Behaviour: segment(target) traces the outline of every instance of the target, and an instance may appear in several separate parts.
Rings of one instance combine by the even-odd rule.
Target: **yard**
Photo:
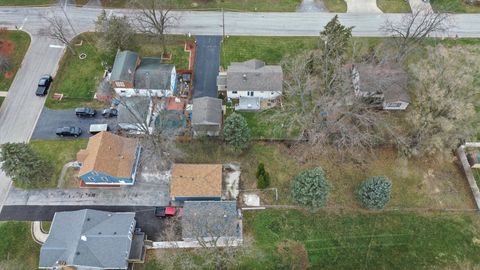
[[[251,131],[251,135],[253,139],[295,139],[300,134],[288,134],[284,125],[280,120],[274,120],[270,118],[274,113],[274,108],[260,113],[256,112],[239,112],[246,120]]]
[[[380,10],[381,10],[385,13],[410,13],[411,9],[408,0],[377,0],[377,5]]]
[[[9,58],[10,60],[10,67],[4,74],[0,74],[0,91],[8,91],[22,62],[26,52],[30,44],[30,37],[27,33],[20,31],[0,31],[0,54]]]
[[[323,0],[323,2],[326,8],[331,12],[336,12],[343,13],[347,11],[347,5],[345,1],[343,0]]]
[[[0,107],[5,99],[5,97],[0,97]]]
[[[430,0],[432,7],[435,11],[447,12],[456,13],[476,13],[480,12],[480,6],[467,5],[465,0]]]
[[[0,233],[1,237],[0,246],[0,269],[30,270],[38,268],[38,261],[40,246],[33,241],[30,232],[30,222],[0,222]]]
[[[62,168],[65,163],[76,160],[76,155],[79,150],[86,147],[87,143],[87,139],[77,139],[75,140],[35,140],[30,142],[34,150],[35,150],[44,158],[50,161],[54,166],[54,170],[50,181],[45,183],[38,184],[34,184],[23,186],[16,186],[22,188],[55,188]]]
[[[75,46],[77,53],[87,53],[87,58],[83,60],[79,59],[78,55],[73,55],[67,51],[61,60],[59,70],[49,91],[49,96],[46,102],[46,106],[52,109],[62,109],[73,108],[83,106],[101,107],[105,105],[97,101],[93,100],[97,85],[102,78],[106,67],[111,67],[115,58],[114,53],[107,54],[99,52],[94,43],[94,33],[88,33],[76,37],[73,43],[78,44],[83,40],[82,46]],[[177,69],[184,69],[188,67],[188,53],[184,51],[184,43],[186,38],[182,36],[174,36],[169,40],[170,44],[168,48],[172,54],[172,60],[165,63],[174,63]],[[142,58],[146,56],[153,57],[157,57],[161,56],[161,48],[156,42],[139,35],[136,39],[138,45],[130,50],[137,51]],[[62,93],[64,96],[61,101],[56,101],[51,98],[54,93]]]

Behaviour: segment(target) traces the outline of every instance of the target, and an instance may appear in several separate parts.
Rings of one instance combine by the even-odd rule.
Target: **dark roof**
[[[134,222],[135,213],[131,212],[116,213],[87,209],[69,212],[58,212],[55,214],[48,238],[40,250],[40,255],[39,266],[44,268],[56,266],[57,262],[64,261],[66,265],[94,267],[112,269],[127,269],[129,256],[131,247],[131,239],[128,238]]]
[[[214,125],[222,123],[222,100],[217,98],[209,97],[203,97],[199,98],[193,98],[192,119],[192,125],[207,124],[214,124]]]
[[[119,80],[133,83],[135,70],[136,68],[138,58],[138,54],[134,52],[128,51],[119,51],[116,56],[110,77],[110,81],[115,81]]]
[[[144,125],[149,113],[149,109],[150,107],[151,101],[149,97],[130,97],[128,98],[123,98],[117,108],[118,112],[117,121],[120,125],[122,123],[133,124],[140,124]]]
[[[182,238],[187,239],[193,239],[213,237],[213,238],[224,237],[241,237],[241,227],[236,205],[236,201],[186,201],[184,204],[184,209],[182,217]]]
[[[230,91],[272,91],[281,92],[283,83],[283,72],[281,66],[277,65],[265,65],[265,63],[256,59],[246,61],[238,63],[238,62],[231,63],[227,71],[227,86]]]
[[[174,71],[175,66],[171,64],[162,64],[160,58],[142,58],[141,62],[136,71],[135,72],[135,78],[134,82],[135,88],[140,89],[166,90],[170,89],[171,81],[171,74],[173,69]]]

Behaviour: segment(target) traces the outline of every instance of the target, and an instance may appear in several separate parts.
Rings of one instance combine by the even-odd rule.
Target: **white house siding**
[[[153,89],[150,90],[144,89],[124,88],[114,88],[115,92],[120,96],[124,97],[143,96],[147,96],[166,97],[173,96],[173,90],[171,89],[167,90]]]
[[[274,92],[266,91],[236,91],[238,92],[232,91],[227,91],[227,96],[228,98],[237,99],[241,97],[259,97],[262,99],[275,99],[281,96],[282,93],[273,91]],[[248,92],[253,93],[253,96],[248,94]]]
[[[399,102],[390,102],[388,103],[384,102],[383,105],[383,109],[386,110],[405,110],[409,104],[409,103],[401,101],[397,101]]]

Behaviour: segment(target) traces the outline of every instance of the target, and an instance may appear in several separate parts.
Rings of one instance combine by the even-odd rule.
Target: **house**
[[[143,133],[145,133],[147,129],[149,129],[152,118],[152,114],[154,106],[153,101],[150,97],[132,97],[128,98],[121,98],[119,103],[117,107],[118,114],[117,119],[117,123],[120,129],[124,130],[133,131],[137,131]]]
[[[79,178],[87,185],[133,185],[135,181],[136,176],[141,153],[141,148],[136,139],[122,137],[108,132],[102,132],[90,137],[86,149],[80,150],[77,154],[77,160],[81,166],[79,170]]]
[[[217,98],[207,97],[203,97],[199,98],[193,98],[192,115],[191,124],[195,136],[219,136],[221,132],[223,121],[223,117],[222,100]]]
[[[378,104],[379,107],[385,110],[405,110],[408,106],[411,100],[407,90],[407,76],[403,69],[394,65],[383,64],[383,65],[360,64],[352,65],[351,75],[352,73],[352,82],[354,90],[356,96],[367,98],[371,101]]]
[[[112,69],[110,76],[110,82],[112,86],[116,92],[120,92],[124,89],[129,89],[134,88],[134,74],[137,67],[140,63],[140,59],[137,53],[129,51],[118,51]]]
[[[236,201],[186,201],[184,204],[182,218],[182,237],[184,241],[193,241],[206,242],[210,241],[214,242],[218,242],[226,239],[232,241],[242,239],[242,228],[241,215],[236,206]]]
[[[217,79],[217,84],[219,92],[226,92],[227,98],[234,99],[239,99],[242,104],[241,100],[245,98],[249,98],[249,102],[246,104],[260,104],[260,101],[265,100],[274,103],[276,99],[282,95],[283,83],[283,71],[281,65],[265,65],[265,62],[256,59],[252,59],[244,62],[235,62],[231,63],[226,72],[220,73]],[[252,108],[237,107],[238,110],[246,109],[247,110],[252,110]]]
[[[99,269],[128,269],[129,263],[143,263],[145,256],[145,250],[144,241],[146,238],[145,233],[135,230],[136,224],[135,213],[130,212],[117,213],[85,209],[81,210],[55,213],[47,240],[40,249],[39,268],[42,269],[88,270]]]
[[[223,179],[222,174],[223,166],[220,164],[174,164],[172,170],[170,192],[172,202],[173,201],[193,201],[200,200],[204,201],[211,200],[220,200],[222,195],[222,183]]]
[[[155,96],[159,97],[170,96],[176,91],[176,70],[174,65],[170,64],[163,64],[160,58],[149,57],[140,59],[137,53],[126,51],[118,51],[110,76],[110,82],[114,89],[117,95],[129,97],[136,96]]]

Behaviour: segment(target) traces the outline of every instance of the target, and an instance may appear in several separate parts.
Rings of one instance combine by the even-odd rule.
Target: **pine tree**
[[[223,131],[224,139],[227,143],[235,148],[235,150],[243,150],[248,148],[251,139],[250,130],[246,121],[244,117],[236,113],[232,113],[225,121]]]

